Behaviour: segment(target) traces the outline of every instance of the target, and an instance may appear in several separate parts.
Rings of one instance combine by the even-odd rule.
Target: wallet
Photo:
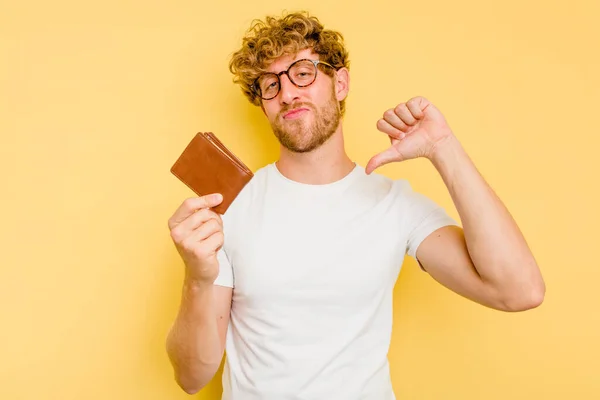
[[[223,197],[223,202],[211,209],[220,214],[225,214],[230,205],[253,176],[252,171],[237,157],[211,132],[199,132],[193,138],[171,168],[171,173],[184,183],[199,196],[215,193],[220,193]]]

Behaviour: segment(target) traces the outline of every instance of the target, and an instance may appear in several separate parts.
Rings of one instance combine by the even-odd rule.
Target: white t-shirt
[[[231,316],[226,345],[226,362],[222,379],[224,400],[359,400],[394,400],[387,357],[392,327],[392,294],[405,254],[415,257],[417,247],[426,236],[442,226],[456,224],[440,206],[412,189],[406,180],[394,180],[375,173],[368,176],[359,164],[345,177],[331,184],[319,185],[302,184],[284,177],[273,162],[258,170],[223,217],[225,239],[223,248],[219,253],[220,273],[214,284],[234,287]]]

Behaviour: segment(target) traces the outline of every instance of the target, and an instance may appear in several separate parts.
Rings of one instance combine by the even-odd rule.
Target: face
[[[340,123],[341,117],[339,103],[346,94],[347,87],[343,80],[347,76],[344,68],[341,74],[341,78],[336,74],[332,77],[323,72],[323,66],[319,66],[316,80],[310,86],[299,88],[294,85],[285,74],[280,76],[281,85],[280,90],[276,97],[270,100],[262,100],[262,108],[270,123],[274,133],[281,145],[293,152],[300,153],[310,152],[319,147],[329,139],[336,131]],[[317,60],[319,56],[308,50],[303,50],[296,55],[283,57],[277,60],[270,66],[269,71],[277,73],[287,69],[294,61],[304,58]]]

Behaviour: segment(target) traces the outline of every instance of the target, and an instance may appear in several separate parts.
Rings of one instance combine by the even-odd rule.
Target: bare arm
[[[214,282],[219,275],[220,267],[217,255],[224,243],[223,222],[220,215],[210,209],[222,201],[222,195],[191,198],[184,201],[169,220],[171,236],[185,265],[185,275],[179,311],[167,338],[167,351],[174,370],[176,380],[183,390],[191,394],[200,390],[211,380],[218,369],[223,356],[226,332],[229,322],[233,288],[214,285]]]
[[[191,394],[198,391],[211,381],[219,367],[223,356],[225,344],[225,338],[230,317],[232,292],[231,288],[209,284],[201,285],[187,283],[183,285],[181,305],[176,319],[167,338],[167,351],[173,367],[176,381],[186,392]]]
[[[366,166],[366,173],[370,172],[384,164],[422,157],[429,159],[438,171],[447,187],[465,228],[442,227],[422,241],[416,253],[417,258],[423,267],[434,278],[454,291],[480,303],[500,310],[518,311],[536,307],[542,302],[545,294],[545,285],[538,267],[519,228],[502,202],[484,180],[454,135],[441,112],[425,98],[418,96],[385,112],[383,118],[377,122],[377,128],[390,137],[391,147],[373,157]]]
[[[508,210],[479,173],[462,147],[454,137],[439,146],[431,159],[447,187],[460,216],[464,229],[456,227],[447,227],[439,229],[423,241],[417,251],[417,257],[423,267],[435,279],[457,293],[487,306],[506,311],[521,311],[536,307],[543,301],[545,285],[537,264],[520,230]]]

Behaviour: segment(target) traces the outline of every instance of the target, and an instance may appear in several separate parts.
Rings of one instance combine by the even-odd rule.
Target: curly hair
[[[324,28],[317,18],[308,14],[304,11],[290,13],[279,18],[267,16],[265,21],[254,20],[242,41],[242,47],[233,53],[228,67],[234,76],[234,82],[240,84],[242,91],[252,104],[259,106],[262,100],[255,91],[253,87],[255,81],[260,74],[266,71],[270,64],[283,55],[293,55],[304,49],[310,48],[319,55],[319,59],[328,63],[337,69],[344,67],[349,69],[348,52],[344,46],[343,37],[339,32]],[[340,104],[342,115],[345,110],[345,98]],[[323,68],[324,72],[331,76],[333,72],[328,68]]]

